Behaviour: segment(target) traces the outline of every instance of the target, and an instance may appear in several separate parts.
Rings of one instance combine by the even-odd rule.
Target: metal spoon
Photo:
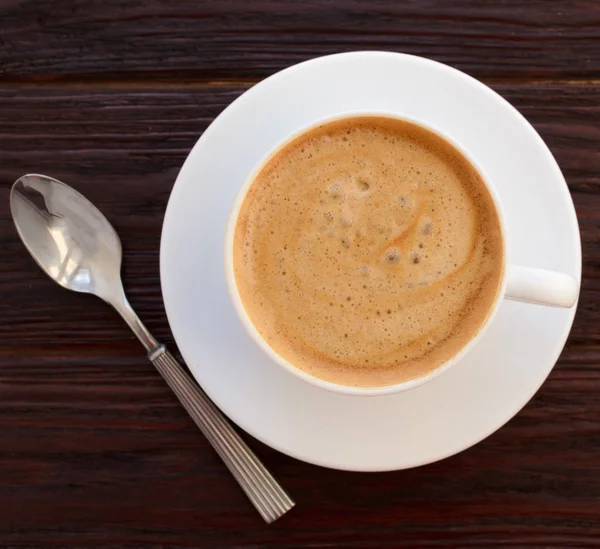
[[[295,504],[242,440],[207,396],[190,378],[168,351],[146,329],[127,301],[120,276],[122,253],[121,242],[115,230],[99,210],[82,195],[62,182],[44,175],[30,174],[18,179],[12,186],[10,198],[11,213],[18,232],[25,246],[39,265],[55,282],[70,290],[97,295],[117,310],[145,347],[149,358],[227,466],[265,521],[271,523],[292,508]]]

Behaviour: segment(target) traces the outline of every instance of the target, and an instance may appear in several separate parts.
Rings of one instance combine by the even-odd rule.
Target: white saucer
[[[560,271],[581,278],[581,250],[577,219],[565,181],[553,157],[537,133],[513,107],[483,84],[449,67],[420,58],[393,53],[361,52],[319,58],[287,69],[261,82],[232,103],[207,129],[186,160],[171,195],[164,222],[161,246],[161,282],[168,318],[181,353],[196,379],[225,414],[254,437],[282,452],[311,463],[345,470],[372,471],[400,469],[422,465],[450,456],[482,440],[514,416],[536,392],[553,367],[563,347],[576,309],[564,310],[505,301],[489,330],[469,355],[441,377],[410,391],[375,398],[337,395],[305,383],[270,361],[245,332],[228,297],[224,278],[223,247],[226,222],[234,197],[250,172],[269,150],[293,131],[327,115],[352,110],[389,111],[413,116],[446,132],[471,151],[495,184],[506,213],[511,255],[508,262]]]

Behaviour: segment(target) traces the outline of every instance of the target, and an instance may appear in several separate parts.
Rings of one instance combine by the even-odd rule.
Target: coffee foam
[[[241,300],[253,324],[272,348],[290,363],[316,377],[344,385],[372,387],[398,383],[426,375],[456,354],[481,329],[499,292],[504,262],[501,231],[494,204],[479,174],[455,148],[435,134],[411,123],[383,117],[361,117],[332,122],[309,130],[278,151],[258,173],[243,202],[234,234],[234,271]]]

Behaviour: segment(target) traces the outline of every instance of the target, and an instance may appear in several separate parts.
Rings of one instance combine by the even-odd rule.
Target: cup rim
[[[485,333],[495,317],[506,290],[508,267],[508,250],[505,217],[498,194],[482,166],[474,159],[470,152],[453,138],[438,128],[416,117],[393,111],[360,109],[330,114],[304,125],[281,140],[259,160],[237,192],[226,223],[224,253],[224,268],[227,290],[239,318],[246,332],[270,359],[290,373],[314,386],[339,394],[359,396],[375,396],[386,395],[413,389],[435,379],[455,365],[472,349]],[[498,216],[501,235],[503,256],[502,277],[498,292],[485,320],[476,334],[452,357],[426,375],[396,384],[372,387],[358,387],[339,384],[316,377],[295,366],[274,350],[260,334],[249,317],[239,294],[235,277],[233,261],[233,245],[235,230],[241,207],[253,182],[260,171],[274,155],[302,134],[322,124],[358,117],[386,117],[414,124],[434,133],[457,149],[479,173],[491,197]]]

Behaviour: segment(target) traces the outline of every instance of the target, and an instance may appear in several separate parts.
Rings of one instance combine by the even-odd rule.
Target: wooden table
[[[345,0],[247,1],[91,0],[0,0],[0,547],[107,548],[212,547],[600,547],[600,99],[600,5],[593,0],[480,2],[475,0],[403,2]],[[125,253],[124,277],[133,304],[154,334],[174,348],[159,288],[159,239],[164,210],[177,172],[196,139],[223,108],[259,80],[289,65],[318,55],[358,49],[381,49],[419,54],[450,64],[484,81],[514,104],[541,133],[563,169],[578,212],[584,251],[584,277],[578,313],[571,337],[554,371],[535,398],[507,425],[475,447],[449,459],[419,469],[386,474],[356,474],[327,470],[296,461],[244,437],[297,499],[297,508],[275,525],[265,527],[208,444],[143,355],[140,346],[113,311],[94,298],[64,292],[40,272],[19,241],[9,216],[9,185],[25,172],[47,173],[74,185],[105,212],[122,236]]]

